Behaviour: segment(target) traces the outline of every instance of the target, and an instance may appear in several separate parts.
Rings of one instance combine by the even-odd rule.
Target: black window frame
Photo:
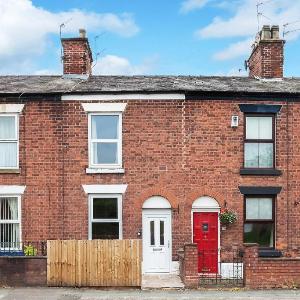
[[[269,250],[271,249],[275,249],[276,227],[276,195],[269,194],[269,195],[260,194],[258,195],[244,195],[244,203],[243,216],[244,220],[243,225],[243,240],[245,244],[245,235],[244,237],[245,231],[244,233],[245,224],[254,224],[252,223],[261,224],[273,224],[273,246],[271,247],[259,246],[260,249],[265,249]],[[246,202],[247,198],[272,198],[272,220],[260,219],[251,219],[247,220],[246,217]]]
[[[244,141],[243,162],[243,168],[247,170],[274,170],[276,161],[275,162],[276,155],[275,150],[276,152],[275,142],[276,144],[276,140],[275,133],[276,135],[275,129],[276,115],[274,114],[266,113],[268,114],[260,113],[245,113],[244,116]],[[270,167],[259,167],[259,163],[258,166],[252,167],[245,166],[246,159],[245,152],[245,144],[247,143],[259,144],[262,143],[272,143],[273,147],[273,153],[272,166]],[[246,138],[247,128],[247,117],[272,117],[272,139],[248,139]]]

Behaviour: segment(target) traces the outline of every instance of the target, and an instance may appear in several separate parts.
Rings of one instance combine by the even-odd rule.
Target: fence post
[[[197,244],[187,244],[185,245],[184,246],[184,264],[183,273],[184,271],[183,277],[184,283],[186,287],[191,288],[197,288],[198,286],[199,281],[198,270],[198,251]]]
[[[244,274],[243,279],[244,277],[244,283],[245,287],[251,288],[256,286],[255,281],[256,281],[255,270],[257,268],[258,262],[258,244],[254,243],[245,243],[244,245],[245,249],[244,256],[244,267],[243,265]]]

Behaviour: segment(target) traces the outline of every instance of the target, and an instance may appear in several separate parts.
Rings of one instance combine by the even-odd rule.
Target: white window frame
[[[89,162],[89,166],[90,168],[111,169],[118,169],[122,168],[122,113],[120,112],[105,112],[101,113],[89,113],[88,118],[88,144]],[[118,139],[92,139],[92,117],[95,116],[117,116],[119,117],[118,124]],[[113,142],[117,143],[117,153],[118,163],[116,164],[94,164],[93,161],[93,149],[92,144],[95,142],[99,142],[106,143]]]
[[[119,223],[119,239],[120,241],[123,237],[122,222],[122,195],[120,194],[89,194],[89,210],[88,208],[89,214],[88,235],[88,239],[92,241],[92,224],[95,223]],[[117,198],[118,204],[117,206],[118,210],[118,218],[116,219],[93,219],[93,199],[96,198]]]
[[[4,113],[0,113],[0,118],[3,117],[14,117],[15,119],[15,139],[0,139],[0,143],[11,143],[15,142],[17,145],[17,155],[16,162],[17,162],[16,166],[11,167],[5,166],[0,166],[0,170],[7,169],[12,170],[19,169],[19,114],[17,113],[8,113],[10,114]]]
[[[0,198],[17,198],[18,206],[18,217],[17,221],[13,220],[1,220],[1,217],[0,220],[0,224],[19,224],[19,246],[17,247],[11,247],[8,249],[13,250],[20,250],[22,249],[21,244],[22,246],[22,226],[21,219],[22,221],[21,210],[21,195],[17,194],[0,194]],[[0,244],[0,250],[7,250],[7,248],[3,247]]]

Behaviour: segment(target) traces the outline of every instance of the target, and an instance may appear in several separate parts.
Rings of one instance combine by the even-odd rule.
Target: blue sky
[[[257,31],[256,0],[97,0],[0,0],[0,36],[4,42],[0,47],[0,74],[61,74],[59,27],[60,23],[67,22],[62,32],[64,36],[78,36],[78,28],[87,28],[88,35],[94,54],[99,53],[97,64],[93,70],[95,74],[118,74],[122,75],[147,74],[218,75],[245,75],[243,68],[244,60],[248,58],[251,43]],[[293,23],[286,27],[286,31],[300,28],[300,4],[300,0],[259,0],[260,25]],[[300,76],[299,62],[300,58],[300,30],[286,34],[287,41],[285,49],[285,76]]]

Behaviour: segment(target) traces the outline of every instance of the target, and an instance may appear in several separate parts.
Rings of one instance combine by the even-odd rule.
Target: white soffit
[[[83,108],[85,111],[86,112],[122,112],[125,110],[127,103],[82,103]]]
[[[102,94],[96,95],[98,94],[92,95],[64,95],[60,98],[64,101],[96,101],[117,100],[115,101],[122,100],[185,100],[185,94],[181,93],[154,93],[152,94]]]
[[[127,188],[127,184],[117,184],[115,185],[82,185],[83,188],[85,193],[88,194],[123,194],[125,193]]]
[[[20,195],[24,193],[26,186],[8,185],[0,185],[0,195]]]
[[[0,104],[0,113],[21,113],[24,107],[24,104]]]

